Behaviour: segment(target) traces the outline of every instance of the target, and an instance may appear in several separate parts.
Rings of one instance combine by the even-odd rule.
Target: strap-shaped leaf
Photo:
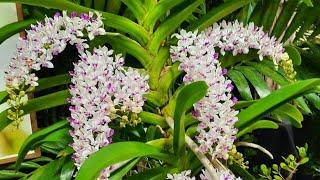
[[[261,74],[253,68],[248,66],[236,66],[236,68],[235,69],[239,71],[248,79],[255,89],[260,97],[261,98],[267,96],[269,93],[270,95],[270,89],[269,91],[268,87]]]
[[[262,62],[246,62],[244,63],[253,67],[258,71],[264,75],[270,78],[278,84],[282,86],[285,85],[289,84],[289,81],[282,75],[274,69],[266,65],[267,64],[262,64]]]
[[[32,175],[27,179],[30,180],[48,179],[52,179],[56,180],[60,179],[60,173],[61,169],[65,163],[65,161],[66,157],[62,157],[60,158],[55,160],[37,169],[36,171],[32,172]]]
[[[294,126],[298,128],[301,128],[302,126],[301,122],[303,121],[303,116],[299,110],[294,106],[290,104],[287,103],[283,105],[274,110],[272,113],[274,113],[283,117],[287,120]]]
[[[13,35],[18,33],[26,29],[32,24],[36,23],[36,20],[34,19],[28,19],[21,21],[12,23],[0,28],[0,44]]]
[[[62,120],[62,121],[56,123],[48,127],[37,131],[30,135],[24,142],[19,151],[18,156],[16,163],[16,169],[19,169],[22,161],[23,161],[24,158],[28,151],[32,150],[34,144],[43,139],[51,133],[60,129],[64,128],[68,126],[68,122],[66,120]]]
[[[62,167],[60,176],[60,180],[71,180],[73,176],[73,174],[75,170],[75,166],[73,160],[72,161],[71,156],[68,156],[66,159],[66,161]]]
[[[176,100],[176,104],[174,114],[174,136],[173,143],[174,151],[177,156],[181,156],[184,154],[185,150],[185,133],[184,120],[186,111],[190,109],[196,102],[200,100],[206,95],[208,87],[206,83],[202,81],[198,81],[200,82],[195,82],[187,85],[182,88],[178,95]]]
[[[264,14],[262,20],[262,25],[265,31],[269,31],[276,17],[276,13],[278,9],[280,6],[280,0],[268,0],[270,1],[266,1],[268,6],[265,12],[263,12]]]
[[[6,91],[2,91],[1,93],[0,91],[0,104],[4,103],[7,99],[8,97],[8,93]]]
[[[122,0],[108,0],[106,4],[106,12],[108,12],[114,14],[118,14],[120,10],[122,2],[120,1]]]
[[[252,100],[252,97],[249,85],[246,79],[242,73],[236,70],[229,70],[228,72],[228,76],[236,86],[241,96],[244,100]]]
[[[247,126],[242,129],[240,129],[236,136],[238,137],[236,138],[238,138],[257,129],[276,129],[278,128],[278,124],[272,121],[268,120],[259,120],[255,122],[254,122],[251,124]]]
[[[109,179],[112,180],[116,180],[123,179],[124,176],[137,164],[140,160],[140,158],[137,158],[129,162],[123,167],[114,172]]]
[[[183,21],[185,21],[197,8],[202,2],[202,0],[194,0],[194,2],[190,4],[186,4],[186,5],[187,6],[177,13],[173,15],[162,23],[161,24],[157,29],[151,38],[149,46],[148,46],[150,51],[152,54],[156,54],[163,41],[167,37],[179,27]]]
[[[166,162],[174,163],[176,159],[171,155],[160,152],[162,150],[149,145],[139,142],[120,142],[118,143],[111,144],[101,149],[90,156],[83,164],[77,174],[76,180],[84,180],[93,179],[97,177],[101,171],[103,169],[109,166],[120,162],[139,157],[143,157],[146,156],[162,160]]]
[[[71,83],[71,79],[69,75],[70,74],[63,74],[61,75],[53,76],[45,78],[40,78],[38,82],[39,84],[35,89],[36,92],[39,91],[53,87],[67,84]]]
[[[93,0],[94,8],[95,9],[100,11],[104,11],[104,9],[106,1],[104,0]]]
[[[27,174],[20,172],[19,172],[12,170],[0,170],[0,179],[19,179],[27,176]]]
[[[190,25],[187,29],[190,30],[197,30],[197,29],[201,31],[210,26],[214,23],[222,19],[233,12],[250,3],[251,0],[230,0],[222,4],[217,7],[215,7],[202,17],[196,22]]]
[[[148,34],[143,27],[135,23],[127,18],[113,14],[105,12],[101,12],[104,19],[103,20],[106,26],[117,29],[119,31],[127,33],[131,35],[137,40],[143,44],[145,44],[148,40],[149,39]],[[64,0],[43,0],[39,1],[31,0],[0,0],[0,2],[5,2],[18,3],[36,6],[48,8],[58,9],[62,10],[75,11],[80,13],[83,12],[96,11],[96,10],[82,6],[72,2]]]
[[[280,89],[273,92],[271,94],[266,97],[261,99],[247,108],[247,109],[241,111],[238,115],[239,121],[234,125],[238,128],[242,128],[246,125],[254,121],[261,116],[269,112],[275,108],[290,100],[294,98],[302,95],[306,93],[310,90],[311,90],[320,84],[320,79],[316,78],[314,79],[310,79],[296,82],[292,84],[284,86]]]
[[[310,103],[316,108],[320,110],[320,99],[319,95],[315,94],[309,94],[305,96]]]
[[[293,15],[294,11],[295,12],[297,5],[299,1],[300,0],[289,0],[291,1],[286,1],[277,21],[273,30],[272,35],[276,36],[278,39],[286,28],[289,22],[289,21]]]
[[[301,57],[299,52],[294,46],[290,45],[289,45],[285,47],[285,49],[293,63],[293,65],[301,65]]]
[[[159,18],[167,13],[170,9],[184,1],[185,0],[173,0],[175,1],[169,0],[163,0],[161,1],[160,1],[153,7],[154,8],[149,10],[144,22],[144,26],[151,32],[153,32],[153,29],[156,23],[159,19]]]
[[[148,68],[152,61],[152,57],[140,44],[133,40],[119,33],[107,33],[107,34],[98,38],[97,38],[91,42],[91,46],[93,47],[93,46],[97,47],[98,45],[102,45],[106,43],[110,44],[111,45],[113,49],[119,50],[121,52],[128,53],[135,57],[145,68]]]
[[[131,11],[136,18],[138,20],[139,24],[144,20],[146,12],[142,3],[140,0],[121,0]]]

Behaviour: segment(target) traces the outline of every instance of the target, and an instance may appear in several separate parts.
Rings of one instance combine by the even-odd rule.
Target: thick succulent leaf
[[[62,75],[53,76],[45,78],[40,78],[38,82],[39,84],[35,89],[36,92],[39,91],[53,87],[67,84],[71,83],[71,79],[70,75],[66,74],[62,74]]]
[[[94,7],[94,9],[101,11],[104,11],[104,9],[106,1],[104,0],[95,0],[93,1]]]
[[[0,104],[4,103],[7,99],[8,97],[8,93],[5,91],[1,91],[0,94]]]
[[[291,1],[286,1],[277,21],[273,30],[272,35],[277,36],[275,37],[279,38],[283,32],[286,28],[288,24],[288,23],[296,9],[297,5],[299,1],[300,0],[289,0]]]
[[[299,110],[294,106],[290,104],[287,103],[279,107],[272,112],[279,115],[283,117],[287,120],[294,126],[298,128],[301,128],[302,126],[301,122],[303,121],[303,116]]]
[[[161,180],[165,179],[168,172],[169,173],[171,169],[170,167],[154,167],[156,168],[148,169],[142,172],[128,177],[127,180],[129,180],[148,179],[148,180],[156,178],[158,176],[159,178],[157,179]]]
[[[262,74],[270,78],[278,84],[282,86],[285,85],[289,84],[289,81],[282,75],[273,68],[261,63],[257,62],[247,62],[244,64],[251,65],[249,66],[253,67]]]
[[[27,174],[20,172],[19,172],[12,170],[0,170],[0,180],[16,179],[22,178],[27,176]]]
[[[16,169],[19,169],[22,161],[23,161],[24,158],[28,151],[32,150],[34,148],[34,144],[35,144],[39,141],[43,140],[45,137],[58,130],[63,128],[68,127],[68,122],[65,120],[63,120],[59,122],[52,125],[48,127],[37,131],[30,135],[24,142],[19,151],[18,156],[16,162]]]
[[[252,100],[252,97],[249,85],[246,79],[242,73],[236,70],[229,70],[228,73],[228,77],[230,78],[237,88],[241,96],[244,100]]]
[[[66,159],[66,161],[62,167],[60,176],[60,180],[71,180],[73,176],[73,174],[75,170],[75,166],[73,160],[72,161],[71,156],[68,156]]]
[[[61,169],[63,166],[65,162],[66,157],[62,157],[60,158],[55,160],[37,169],[36,171],[32,172],[32,175],[27,179],[30,180],[36,180],[45,179],[56,180],[60,180],[60,173]]]
[[[241,72],[249,81],[255,89],[260,97],[261,99],[269,94],[270,94],[270,89],[269,91],[268,87],[261,74],[253,68],[248,66],[237,66],[236,69],[237,70]]]
[[[93,179],[97,177],[101,171],[103,169],[113,164],[128,160],[133,158],[142,157],[146,156],[162,160],[166,162],[174,163],[176,159],[172,156],[168,154],[161,152],[161,149],[156,148],[150,145],[145,144],[140,142],[121,142],[117,143],[113,143],[101,149],[90,156],[84,163],[81,167],[77,174],[76,179],[78,180],[89,179]],[[127,150],[130,149],[130,151]]]
[[[140,158],[137,158],[129,162],[123,167],[114,172],[109,179],[112,180],[116,180],[123,179],[124,176],[137,164],[140,160]]]
[[[201,31],[210,26],[214,23],[222,19],[233,12],[250,3],[251,0],[230,0],[222,4],[217,7],[215,7],[197,21],[189,26],[187,29],[192,31],[197,30],[197,29]]]
[[[294,46],[290,45],[286,46],[285,45],[285,49],[293,63],[293,65],[299,65],[297,66],[301,65],[301,56],[299,52]]]
[[[286,102],[294,98],[302,95],[307,93],[314,88],[320,84],[320,79],[309,79],[307,80],[299,81],[282,87],[282,88],[273,92],[269,95],[266,97],[261,99],[247,108],[247,109],[241,111],[238,115],[239,121],[234,125],[238,128],[242,128],[246,125],[254,121],[258,118],[267,113]]]
[[[13,35],[18,33],[28,28],[32,24],[36,23],[36,20],[34,19],[28,19],[26,20],[20,21],[9,24],[0,28],[0,44]]]
[[[171,16],[162,23],[161,24],[157,29],[151,38],[148,48],[152,54],[156,54],[163,41],[180,26],[182,22],[184,22],[197,8],[202,2],[202,0],[193,0],[193,3],[187,4],[185,4],[186,7],[182,9],[182,10]]]
[[[173,141],[174,151],[177,156],[182,156],[185,152],[185,130],[184,123],[185,115],[186,111],[190,109],[196,102],[200,100],[206,95],[208,87],[206,83],[202,81],[198,81],[187,85],[185,86],[180,90],[176,100],[176,103],[174,115],[174,136]]]
[[[150,32],[153,32],[154,27],[156,23],[159,19],[161,17],[166,14],[169,10],[180,3],[184,1],[185,0],[173,0],[175,1],[169,0],[161,0],[163,1],[159,1],[153,8],[148,11],[148,13],[145,18],[144,25]]]
[[[122,32],[123,32],[127,33],[131,35],[137,40],[143,44],[147,43],[148,37],[149,39],[148,34],[143,27],[135,23],[127,18],[113,14],[105,12],[101,12],[104,19],[103,20],[105,25],[109,27],[114,28]],[[48,0],[37,1],[31,0],[0,0],[0,2],[5,2],[18,3],[36,6],[55,9],[66,10],[70,11],[75,11],[79,13],[83,12],[87,12],[91,11],[94,12],[95,10],[87,7],[81,6],[75,3],[69,2],[71,1],[61,0],[54,0],[56,1]]]
[[[140,0],[121,0],[131,11],[135,17],[138,21],[140,23],[144,20],[146,12],[142,3]],[[101,0],[103,1],[105,0]]]
[[[236,136],[238,137],[236,138],[238,138],[248,133],[250,133],[255,130],[260,129],[276,129],[278,128],[278,124],[272,121],[268,120],[259,120],[255,122],[254,122],[251,124],[246,126],[246,127],[239,129],[239,131]]]

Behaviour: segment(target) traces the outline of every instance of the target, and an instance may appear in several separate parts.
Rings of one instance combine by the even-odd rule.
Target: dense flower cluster
[[[27,31],[27,34],[25,38],[20,38],[17,47],[17,51],[15,57],[13,57],[8,69],[6,71],[5,79],[9,94],[11,93],[10,99],[8,102],[12,109],[19,109],[20,105],[26,103],[26,98],[16,96],[21,93],[25,96],[25,92],[29,92],[33,90],[35,86],[39,86],[37,82],[38,78],[32,71],[41,69],[41,67],[53,68],[52,60],[54,55],[57,55],[65,49],[68,43],[76,46],[79,52],[83,52],[89,46],[86,43],[86,38],[83,34],[87,34],[90,40],[96,36],[105,34],[105,32],[101,16],[97,13],[81,14],[80,17],[74,11],[69,18],[65,10],[62,15],[58,13],[52,18],[46,17],[43,22],[40,22],[36,25],[31,25],[31,30]],[[10,119],[15,120],[19,120],[20,116],[18,114],[11,113]],[[15,94],[16,90],[19,93]],[[24,112],[18,112],[22,114]]]
[[[125,60],[119,55],[113,55],[113,51],[105,47],[94,49],[93,53],[87,52],[81,54],[81,60],[75,66],[74,71],[70,72],[72,79],[72,83],[70,90],[72,97],[70,100],[71,105],[70,110],[72,116],[68,119],[73,130],[70,133],[74,141],[71,145],[75,151],[73,158],[78,169],[88,156],[101,148],[111,143],[114,130],[110,128],[108,124],[113,120],[128,115],[140,113],[144,104],[144,94],[149,90],[148,81],[148,76],[141,75],[138,71],[131,68],[125,69],[123,65]],[[108,177],[111,167],[103,171],[103,177]]]
[[[188,83],[196,81],[205,81],[209,87],[207,94],[205,97],[194,105],[194,110],[193,114],[200,122],[197,129],[199,134],[196,137],[199,144],[199,151],[204,153],[209,152],[214,157],[227,159],[229,150],[231,150],[237,131],[233,124],[238,120],[236,116],[238,112],[231,108],[235,104],[236,98],[231,96],[231,92],[233,88],[231,81],[226,78],[225,75],[227,73],[226,69],[222,69],[218,60],[218,53],[215,52],[214,45],[209,43],[207,39],[203,34],[197,35],[197,33],[185,32],[183,29],[180,34],[174,34],[178,39],[178,46],[170,48],[173,60],[182,62],[179,67],[180,70],[186,72],[183,81],[188,84]]]
[[[198,36],[197,32],[191,33],[184,30],[181,31],[181,35],[186,34],[193,34],[193,37],[197,36],[199,38],[202,39],[203,43],[204,50],[208,48],[219,48],[222,55],[226,52],[231,52],[235,56],[241,54],[248,54],[250,49],[254,49],[258,51],[259,59],[263,61],[263,57],[267,57],[271,58],[276,66],[281,59],[285,51],[281,43],[277,41],[276,37],[270,37],[267,33],[263,32],[262,28],[257,27],[252,23],[246,26],[236,20],[235,22],[228,22],[223,21],[219,24],[216,23],[202,32]],[[173,55],[171,56],[175,56],[179,53],[181,53],[186,50],[180,49],[186,46],[180,46],[173,48]],[[186,42],[181,42],[181,44],[187,43],[193,40],[182,40]],[[195,49],[191,49],[194,51]]]
[[[195,177],[191,177],[191,170],[187,170],[179,173],[173,174],[167,174],[167,179],[172,180],[193,180],[197,179]],[[222,171],[215,169],[217,175],[219,179],[217,180],[241,180],[241,178],[240,177],[236,178],[230,171]],[[200,179],[203,180],[212,180],[211,176],[210,175],[207,170],[202,170],[202,174],[200,174]]]

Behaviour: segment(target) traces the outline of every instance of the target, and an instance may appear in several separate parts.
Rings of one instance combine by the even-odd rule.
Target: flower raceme
[[[17,47],[17,51],[5,73],[6,86],[10,97],[8,103],[12,108],[8,111],[9,115],[8,118],[15,121],[18,124],[22,119],[23,111],[19,108],[27,102],[27,96],[26,94],[33,91],[34,87],[38,86],[38,77],[31,71],[37,71],[42,68],[40,67],[53,68],[52,60],[54,55],[58,55],[60,53],[66,48],[67,44],[75,45],[78,51],[82,52],[90,46],[86,43],[87,39],[84,34],[87,34],[89,39],[91,40],[96,36],[105,34],[102,19],[99,13],[91,13],[87,14],[83,13],[79,17],[74,11],[69,18],[66,11],[63,11],[62,16],[59,12],[52,18],[47,17],[36,25],[31,25],[31,30],[26,31],[26,37],[20,38]]]
[[[233,127],[235,122],[238,120],[236,116],[238,112],[232,109],[232,107],[235,103],[236,99],[231,97],[231,92],[233,87],[230,80],[225,77],[226,73],[226,69],[222,69],[218,60],[218,53],[216,53],[212,44],[208,44],[204,40],[202,36],[196,33],[182,31],[180,34],[174,34],[178,39],[178,43],[176,47],[171,47],[171,52],[173,61],[180,61],[179,69],[187,73],[182,80],[187,84],[196,81],[205,81],[209,87],[207,94],[205,97],[194,105],[193,116],[200,121],[199,122],[197,130],[199,134],[195,137],[200,145],[199,147],[199,151],[204,153],[209,152],[213,159],[215,157],[226,159],[228,159],[228,152],[232,147],[237,131],[237,129]]]
[[[191,170],[187,170],[179,173],[173,174],[167,174],[167,179],[170,180],[195,180],[196,178],[191,176]],[[215,170],[217,175],[219,179],[216,180],[241,180],[241,178],[236,178],[231,172],[227,170],[225,171]],[[206,170],[202,170],[202,172],[200,175],[200,179],[203,180],[212,180],[211,176],[209,174]]]
[[[73,158],[78,169],[88,156],[111,143],[114,130],[109,127],[109,123],[126,115],[140,113],[144,104],[144,96],[149,89],[147,75],[142,75],[136,70],[132,68],[124,68],[124,59],[119,55],[113,55],[113,51],[104,46],[93,50],[93,54],[88,51],[81,53],[81,59],[75,66],[75,70],[69,73],[72,77],[72,84],[70,90],[72,97],[70,100],[71,105],[70,109],[71,113],[69,120],[72,129],[70,132],[74,142],[70,145],[75,151]],[[101,172],[101,176],[107,178],[113,167],[109,167]]]
[[[231,52],[233,56],[241,54],[248,54],[250,49],[256,50],[260,60],[266,57],[271,58],[277,68],[279,62],[287,55],[281,43],[277,41],[274,37],[269,37],[267,33],[263,32],[261,28],[256,27],[253,23],[245,26],[237,21],[233,22],[227,22],[223,21],[219,24],[216,23],[202,32],[189,32],[182,30],[177,34],[172,35],[178,39],[177,45],[171,47],[170,51],[172,60],[181,62],[179,66],[180,70],[186,73],[182,81],[187,84],[196,81],[205,81],[209,87],[207,95],[200,101],[194,105],[194,109],[193,116],[200,121],[197,129],[199,134],[195,137],[200,145],[199,148],[200,152],[207,152],[214,157],[228,159],[228,153],[231,149],[238,129],[233,127],[235,122],[239,119],[235,116],[239,113],[231,108],[237,100],[236,97],[232,97],[231,92],[233,88],[231,81],[226,78],[227,70],[222,68],[218,60],[219,54],[223,55],[227,52]]]

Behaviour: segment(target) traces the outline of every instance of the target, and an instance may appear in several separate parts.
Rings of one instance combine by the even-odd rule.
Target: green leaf
[[[20,169],[22,170],[23,169],[25,170],[36,169],[42,166],[40,165],[35,162],[31,161],[26,161],[28,162],[22,162],[21,165]],[[10,169],[14,170],[15,168],[15,164],[12,164],[8,166],[4,169],[12,170]]]
[[[162,153],[160,149],[154,147],[140,142],[117,142],[119,143],[114,143],[102,148],[93,154],[89,156],[89,157],[84,163],[81,167],[77,174],[76,179],[77,180],[94,179],[99,175],[100,171],[109,166],[116,163],[139,157],[143,157],[146,156],[162,160],[166,162],[174,163],[176,159],[172,156],[168,154]]]
[[[98,38],[96,38],[93,42],[100,45],[101,44],[108,43],[113,47],[111,48],[116,49],[122,52],[128,53],[135,57],[145,68],[148,68],[152,61],[152,57],[140,44],[133,40],[121,34],[117,33],[107,33],[107,34]]]
[[[309,7],[313,7],[313,5],[312,0],[302,0],[303,4],[304,3]]]
[[[36,112],[42,110],[47,109],[58,106],[68,104],[67,99],[70,95],[69,90],[63,90],[51,94],[42,96],[40,97],[29,100],[27,104],[22,108],[24,110],[25,114],[28,114],[32,112]]]
[[[302,65],[301,64],[301,57],[299,51],[293,46],[289,45],[285,47],[286,51],[287,52],[289,56],[292,61],[293,65],[298,66]]]
[[[112,180],[118,180],[123,179],[124,176],[137,164],[140,160],[140,158],[137,158],[129,162],[123,167],[114,172],[109,179]]]
[[[136,18],[138,20],[139,24],[144,20],[146,12],[142,3],[140,0],[121,0],[131,11]]]
[[[287,26],[288,23],[296,9],[297,5],[299,1],[300,0],[291,0],[284,3],[284,6],[281,12],[273,30],[272,35],[277,37],[278,39],[284,31]]]
[[[105,4],[105,0],[93,0],[94,8],[95,9],[100,11],[104,11]]]
[[[50,134],[60,129],[68,126],[68,122],[65,120],[58,122],[48,127],[41,130],[39,130],[30,135],[24,142],[19,151],[18,156],[16,162],[16,170],[20,168],[21,163],[23,160],[28,151],[32,150],[34,144],[43,139]]]
[[[189,26],[187,29],[192,31],[197,30],[197,29],[201,31],[210,26],[214,23],[222,19],[228,15],[239,9],[248,4],[252,1],[250,0],[231,0],[222,4],[217,7],[215,7],[197,21]]]
[[[26,176],[26,174],[21,172],[17,172],[12,170],[0,170],[0,180],[16,179],[22,178]]]
[[[258,121],[251,123],[253,124],[248,125],[245,127],[241,129],[239,129],[239,131],[236,136],[238,137],[236,138],[238,138],[257,129],[278,129],[278,124],[272,121],[268,120],[258,120]]]
[[[255,103],[256,102],[258,101],[256,100],[251,100],[247,101],[239,101],[232,107],[237,110],[245,108]]]
[[[229,70],[228,72],[228,76],[236,86],[242,98],[246,100],[252,100],[252,97],[249,85],[246,79],[242,73],[236,70]]]
[[[319,95],[312,93],[313,94],[309,94],[305,96],[310,103],[316,108],[320,110],[320,99]]]
[[[238,128],[241,128],[247,124],[252,122],[261,116],[269,112],[275,108],[288,101],[294,98],[302,95],[313,89],[315,87],[320,84],[320,79],[309,79],[307,80],[299,81],[282,87],[282,88],[273,92],[269,95],[266,97],[261,99],[246,109],[241,111],[238,115],[239,121],[234,125]]]
[[[266,83],[260,73],[253,68],[248,66],[236,66],[236,68],[234,69],[238,70],[248,79],[255,89],[260,97],[261,99],[271,93],[270,92]]]
[[[246,64],[253,67],[258,71],[264,75],[270,78],[278,84],[282,86],[285,85],[289,84],[289,82],[286,78],[273,68],[269,67],[261,62],[247,62],[244,64]]]
[[[43,166],[36,170],[37,171],[32,172],[32,176],[29,177],[28,180],[36,180],[45,179],[56,180],[60,180],[60,173],[61,169],[64,164],[65,160],[65,157],[64,157],[57,159]]]
[[[8,97],[8,93],[6,91],[2,91],[1,93],[0,91],[0,104],[4,103],[7,99]]]
[[[125,17],[105,12],[101,12],[104,19],[103,20],[104,24],[109,27],[114,28],[122,32],[123,32],[127,33],[131,35],[137,40],[143,44],[146,44],[149,38],[148,34],[143,27],[137,24]],[[92,11],[92,12],[96,10],[89,8],[64,0],[44,0],[40,1],[30,0],[0,0],[0,2],[7,2],[18,3],[36,6],[43,7],[50,9],[52,8],[53,9],[66,10],[70,12],[75,11],[79,13]]]
[[[36,20],[34,19],[26,19],[26,20],[15,22],[4,26],[0,28],[0,44],[4,42],[5,40],[14,35],[26,29],[32,24],[36,23]]]
[[[143,111],[139,114],[139,118],[140,117],[142,122],[155,125],[158,125],[162,127],[166,127],[168,126],[166,122],[164,117],[160,115],[144,111]]]
[[[87,8],[91,8],[93,3],[93,0],[83,0],[84,2],[84,6],[89,7]]]
[[[294,106],[290,104],[286,103],[273,111],[273,113],[275,113],[283,117],[287,120],[289,120],[292,125],[298,128],[301,128],[302,126],[301,122],[303,121],[303,116],[299,110]]]
[[[61,85],[63,85],[71,83],[71,80],[70,75],[66,74],[61,74],[63,75],[52,76],[47,78],[43,78],[39,79],[38,84],[39,82],[39,87],[38,85],[35,89],[36,92],[53,87]]]
[[[273,23],[276,18],[276,14],[279,7],[281,6],[280,1],[281,0],[270,0],[266,2],[268,2],[268,6],[265,12],[263,12],[264,14],[262,20],[262,25],[264,29],[264,30],[269,31]]]
[[[240,167],[238,164],[234,163],[231,165],[227,167],[231,169],[230,170],[238,176],[242,178],[242,179],[249,180],[253,180],[257,179],[246,170]]]
[[[169,0],[161,0],[163,1],[159,1],[153,8],[149,10],[145,18],[144,25],[144,27],[150,31],[151,32],[153,32],[154,27],[156,23],[159,19],[161,17],[167,13],[170,9],[179,4],[184,1],[182,0],[173,0],[175,1]]]
[[[121,4],[121,0],[108,0],[106,4],[106,11],[113,14],[118,14],[120,10],[122,2]]]
[[[196,102],[200,100],[206,95],[208,87],[206,83],[202,81],[198,81],[187,85],[182,88],[177,97],[174,115],[174,130],[173,145],[176,156],[182,156],[185,152],[185,133],[184,120],[186,111],[190,109]]]
[[[66,161],[62,167],[60,176],[60,180],[71,180],[73,176],[73,174],[75,170],[75,166],[73,160],[72,161],[71,156],[68,156],[65,161]]]
[[[182,10],[175,14],[171,16],[160,25],[155,32],[151,38],[150,42],[148,46],[149,49],[152,54],[156,54],[163,41],[164,40],[181,25],[181,23],[187,19],[189,15],[191,15],[202,2],[202,0],[194,0],[194,2],[190,4],[186,4],[187,7],[183,8]]]
[[[162,180],[166,178],[166,174],[170,172],[171,168],[169,167],[163,167],[159,166],[161,167],[157,167],[150,169],[148,169],[140,173],[132,175],[132,176],[127,177],[127,180],[148,180],[155,178],[155,176],[159,176],[160,175],[165,174],[165,176],[158,179]]]

